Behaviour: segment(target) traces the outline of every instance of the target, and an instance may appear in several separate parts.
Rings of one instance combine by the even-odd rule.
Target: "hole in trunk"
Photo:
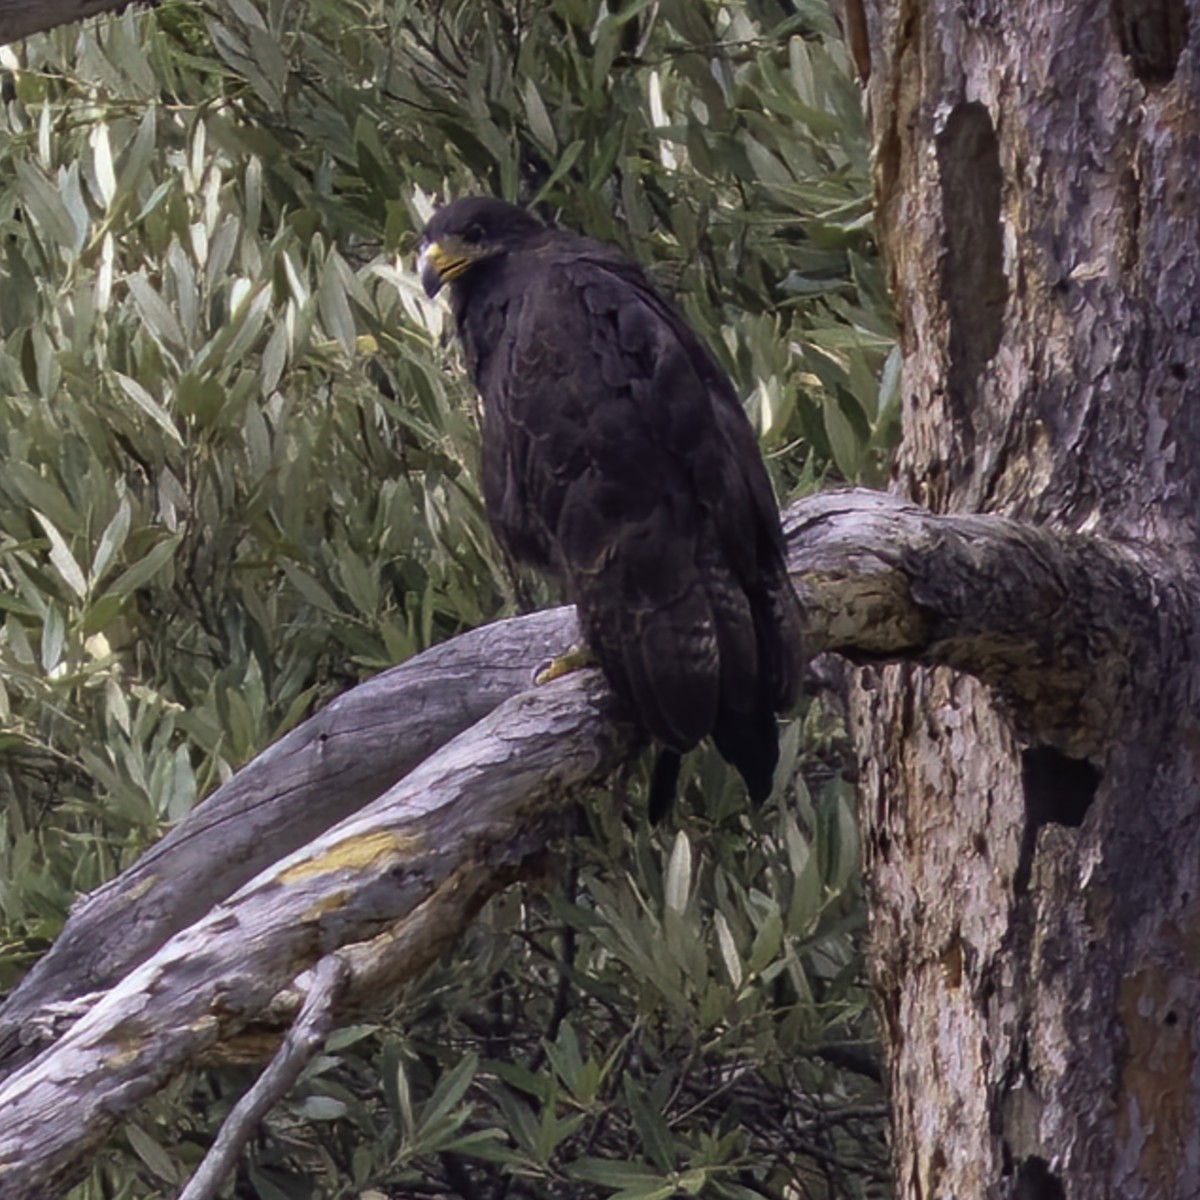
[[[1162,85],[1172,81],[1180,54],[1189,41],[1189,20],[1186,0],[1112,0],[1112,14],[1120,46],[1135,76],[1146,85]]]
[[[1061,1181],[1049,1169],[1048,1163],[1042,1157],[1032,1156],[1023,1161],[1018,1170],[1012,1193],[1012,1200],[1065,1200],[1065,1193]]]
[[[1049,746],[1035,746],[1022,752],[1022,780],[1026,813],[1026,820],[1013,881],[1014,894],[1019,897],[1028,890],[1039,828],[1047,823],[1076,828],[1082,824],[1102,777],[1102,772],[1087,760],[1073,758]]]
[[[1022,778],[1028,823],[1035,828],[1052,823],[1072,827],[1081,825],[1093,799],[1102,776],[1100,770],[1087,760],[1070,757],[1049,746],[1035,746],[1022,753]]]

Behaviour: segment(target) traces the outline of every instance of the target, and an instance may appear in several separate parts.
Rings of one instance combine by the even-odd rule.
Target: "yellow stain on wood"
[[[146,1052],[151,1033],[149,1029],[139,1017],[131,1016],[120,1021],[103,1036],[103,1059],[106,1069],[118,1071],[136,1063]]]
[[[159,877],[155,875],[151,875],[138,883],[127,891],[122,898],[124,903],[131,903],[139,899],[159,883]]]
[[[144,1051],[144,1047],[140,1044],[119,1046],[109,1053],[104,1055],[104,1067],[113,1071],[118,1071],[136,1062]]]
[[[303,913],[302,920],[310,920],[317,919],[330,912],[342,908],[348,898],[352,894],[344,890],[338,890],[320,899]]]
[[[303,861],[281,872],[280,881],[287,884],[301,881],[341,870],[361,871],[376,866],[381,859],[395,855],[408,855],[420,849],[424,839],[388,831],[374,831],[346,838],[335,844],[319,856]]]

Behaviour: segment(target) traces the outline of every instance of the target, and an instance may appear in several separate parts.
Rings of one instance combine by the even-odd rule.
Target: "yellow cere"
[[[431,262],[443,279],[453,279],[464,271],[470,264],[472,260],[470,256],[454,250],[440,243],[433,243],[426,249],[424,257]]]

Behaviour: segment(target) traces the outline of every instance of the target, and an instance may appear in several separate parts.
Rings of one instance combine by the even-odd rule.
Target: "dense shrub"
[[[212,787],[328,696],[425,645],[550,595],[504,561],[485,530],[478,493],[475,404],[454,362],[443,308],[425,300],[410,269],[413,238],[437,198],[481,190],[536,204],[545,216],[626,245],[676,297],[720,354],[746,398],[782,497],[826,479],[880,479],[891,432],[890,328],[871,240],[867,150],[857,91],[827,8],[816,0],[734,3],[477,0],[227,0],[227,4],[175,3],[57,30],[2,51],[0,327],[0,983],[10,986],[57,930],[74,895],[109,878]],[[784,739],[795,780],[776,805],[754,815],[714,755],[693,765],[679,833],[644,828],[634,783],[589,805],[561,878],[543,894],[512,893],[491,907],[459,954],[402,997],[386,1023],[342,1032],[268,1127],[243,1173],[239,1195],[304,1196],[456,1194],[464,1196],[864,1196],[881,1188],[880,1099],[872,1074],[860,955],[855,826],[832,719],[814,706]],[[192,1164],[245,1079],[217,1071],[179,1081],[104,1158],[80,1196],[156,1195]]]

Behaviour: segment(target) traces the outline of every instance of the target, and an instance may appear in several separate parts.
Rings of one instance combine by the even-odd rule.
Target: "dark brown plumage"
[[[423,234],[420,270],[431,296],[447,281],[470,376],[484,400],[483,487],[488,517],[496,536],[514,558],[561,579],[577,606],[583,635],[614,691],[662,746],[651,794],[652,816],[660,816],[673,795],[680,755],[711,734],[720,753],[740,771],[755,802],[768,796],[779,751],[775,713],[795,702],[801,676],[800,611],[786,571],[779,515],[751,427],[726,376],[699,338],[633,262],[615,248],[564,230],[547,228],[523,210],[490,198],[457,200],[436,213]]]

